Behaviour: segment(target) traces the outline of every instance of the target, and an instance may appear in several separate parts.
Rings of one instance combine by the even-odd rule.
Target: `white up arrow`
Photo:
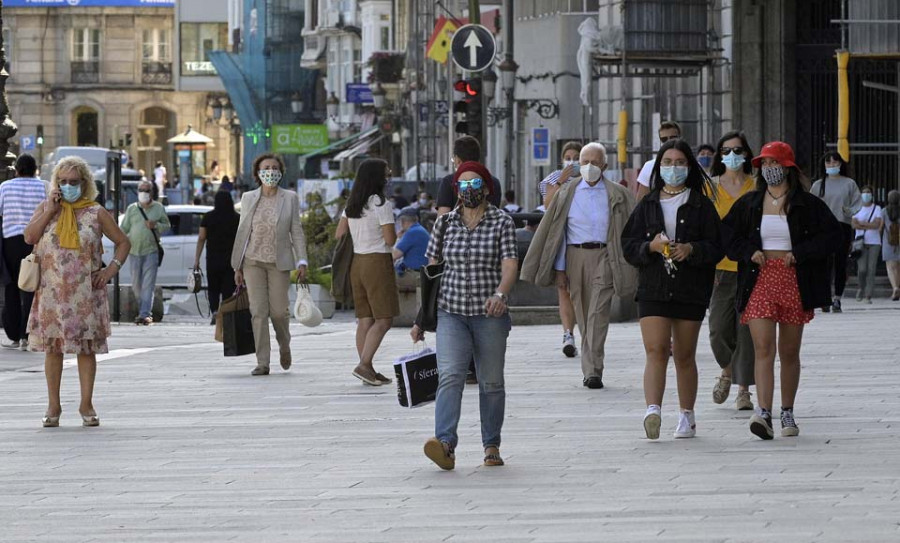
[[[469,49],[470,59],[470,66],[473,67],[477,66],[477,49],[483,46],[482,42],[479,39],[475,31],[470,31],[469,35],[464,43],[464,47]]]

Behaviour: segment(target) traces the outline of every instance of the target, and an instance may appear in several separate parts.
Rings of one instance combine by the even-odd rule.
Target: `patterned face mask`
[[[766,183],[770,186],[778,186],[784,182],[784,168],[779,165],[777,166],[762,166],[761,171],[763,177]]]
[[[477,189],[473,189],[461,190],[459,193],[459,199],[465,207],[471,208],[475,208],[479,206],[484,202],[486,195],[481,188]]]
[[[278,170],[260,170],[258,173],[258,177],[263,184],[270,187],[278,185],[278,184],[282,178],[282,173]]]

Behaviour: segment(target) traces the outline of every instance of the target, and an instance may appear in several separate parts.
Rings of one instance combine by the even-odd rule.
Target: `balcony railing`
[[[167,85],[172,83],[172,64],[169,62],[144,62],[142,65],[142,83],[154,85]]]
[[[95,83],[99,82],[99,61],[71,61],[71,79],[72,83]]]

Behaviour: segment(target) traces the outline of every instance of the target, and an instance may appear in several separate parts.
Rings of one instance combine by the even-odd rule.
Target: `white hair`
[[[596,142],[589,142],[582,147],[580,154],[582,157],[586,151],[593,150],[597,151],[601,154],[604,165],[607,161],[607,152],[605,147],[602,143]]]

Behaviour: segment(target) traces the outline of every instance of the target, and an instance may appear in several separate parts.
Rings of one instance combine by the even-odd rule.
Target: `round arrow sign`
[[[451,54],[455,63],[464,70],[472,72],[481,72],[490,66],[496,54],[496,43],[492,34],[485,26],[473,24],[468,24],[461,27],[454,33],[451,45]]]

